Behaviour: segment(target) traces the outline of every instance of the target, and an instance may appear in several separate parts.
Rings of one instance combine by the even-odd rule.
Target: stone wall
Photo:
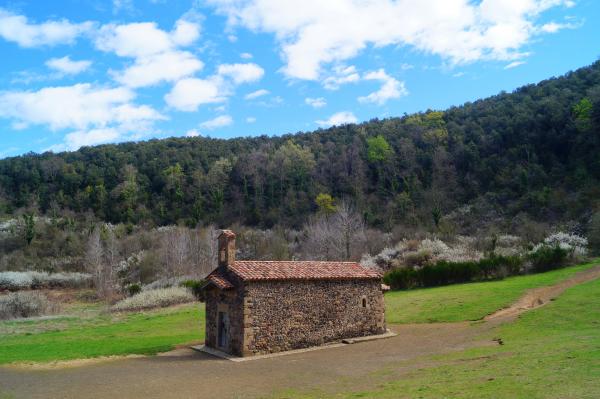
[[[242,355],[249,355],[276,352],[313,346],[340,339],[385,333],[384,300],[379,280],[338,280],[336,281],[280,281],[246,282],[244,299],[244,339]]]
[[[217,349],[240,356],[243,354],[243,296],[243,290],[234,289],[230,290],[222,290],[214,287],[207,290],[206,295],[206,318],[205,345]],[[217,336],[218,332],[217,321],[219,311],[225,311],[229,313],[230,327],[230,335],[229,348],[219,348],[217,345]]]

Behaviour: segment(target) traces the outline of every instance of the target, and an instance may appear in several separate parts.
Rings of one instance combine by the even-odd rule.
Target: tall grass
[[[170,287],[166,288],[144,291],[143,291],[131,297],[124,299],[112,306],[112,311],[129,311],[149,309],[169,306],[184,303],[192,302],[196,299],[191,292],[186,287]]]

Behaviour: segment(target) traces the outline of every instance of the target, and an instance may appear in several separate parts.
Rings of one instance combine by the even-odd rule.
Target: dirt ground
[[[16,398],[141,398],[145,399],[160,398],[252,398],[268,396],[285,388],[305,389],[315,387],[324,389],[345,380],[354,387],[359,387],[369,374],[392,368],[395,372],[410,371],[423,366],[423,356],[445,353],[480,345],[496,345],[495,341],[484,341],[480,338],[482,334],[534,307],[541,306],[557,296],[570,286],[600,277],[600,267],[596,267],[553,286],[531,290],[512,306],[488,316],[483,323],[452,323],[396,325],[390,327],[398,335],[391,338],[284,356],[239,363],[221,359],[185,348],[157,356],[107,360],[98,362],[83,362],[78,367],[24,368],[9,366],[0,368],[0,394],[12,394]]]

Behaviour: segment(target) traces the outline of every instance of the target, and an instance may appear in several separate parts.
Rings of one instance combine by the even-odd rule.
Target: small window
[[[367,302],[366,298],[362,298],[362,307],[365,308],[367,307]]]

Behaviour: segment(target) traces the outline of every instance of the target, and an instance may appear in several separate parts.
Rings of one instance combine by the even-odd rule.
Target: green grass
[[[495,311],[509,305],[514,302],[528,289],[554,284],[569,277],[578,272],[598,264],[599,259],[594,262],[538,274],[510,277],[499,281],[471,283],[405,291],[394,291],[386,293],[386,318],[388,323],[416,323],[439,322],[452,322],[468,320],[478,320]]]
[[[490,340],[495,337],[501,337],[505,345],[486,346],[431,358],[411,360],[411,364],[423,364],[422,368],[405,375],[398,371],[408,362],[401,362],[393,367],[386,367],[371,375],[361,377],[362,381],[371,381],[374,388],[360,391],[349,391],[347,386],[340,385],[339,392],[321,392],[314,390],[302,392],[288,391],[281,397],[292,398],[319,398],[324,396],[334,398],[452,398],[460,399],[501,398],[600,398],[600,279],[571,288],[553,302],[541,308],[524,313],[517,321],[503,325],[482,337]]]
[[[25,321],[34,332],[0,335],[0,364],[25,361],[38,362],[131,354],[153,354],[169,350],[180,344],[202,341],[204,337],[204,311],[201,305],[195,304],[173,308],[126,315],[115,320],[108,316],[98,316],[89,320],[75,320],[68,318],[58,320],[64,324],[57,326],[55,320]],[[3,322],[3,324],[16,325],[23,322]]]

